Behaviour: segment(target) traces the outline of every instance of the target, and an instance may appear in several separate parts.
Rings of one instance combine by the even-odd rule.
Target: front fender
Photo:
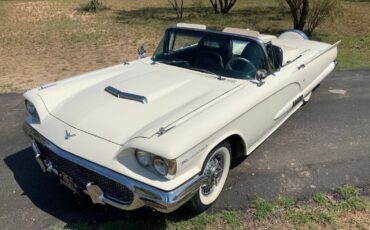
[[[46,119],[49,114],[49,113],[44,103],[41,98],[38,94],[39,89],[37,88],[30,90],[23,94],[23,97],[34,105],[36,109],[39,116],[40,122],[41,123]],[[28,115],[27,120],[30,120],[29,117]]]

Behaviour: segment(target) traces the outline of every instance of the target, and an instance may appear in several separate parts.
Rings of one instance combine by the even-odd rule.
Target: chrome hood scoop
[[[146,104],[148,101],[146,97],[144,96],[139,95],[125,92],[119,90],[111,86],[109,86],[105,88],[105,91],[111,94],[116,97],[126,99],[140,102],[144,104]]]
[[[161,127],[165,127],[179,119],[194,112],[216,98],[235,88],[239,85],[238,81],[221,81],[202,73],[162,64],[152,65],[142,62],[128,66],[120,66],[113,69],[90,74],[81,80],[68,82],[46,90],[42,90],[39,94],[43,100],[49,112],[54,116],[66,123],[78,129],[122,145],[130,139],[137,137],[144,137],[148,138],[155,134]]]

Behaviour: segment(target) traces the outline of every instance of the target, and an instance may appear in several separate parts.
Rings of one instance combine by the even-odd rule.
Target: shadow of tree
[[[13,173],[14,177],[20,188],[25,192],[21,195],[27,196],[35,206],[66,223],[66,228],[81,229],[90,229],[91,226],[105,224],[114,228],[118,226],[124,226],[124,229],[165,229],[168,222],[175,222],[195,217],[183,207],[176,212],[169,214],[164,214],[144,208],[128,212],[105,205],[94,205],[88,196],[82,195],[74,195],[65,187],[59,184],[54,175],[42,172],[34,159],[34,154],[31,148],[27,148],[10,155],[4,159],[5,164]]]
[[[171,8],[155,7],[149,7],[132,10],[123,10],[115,11],[115,19],[119,22],[136,25],[146,25],[150,26],[157,25],[167,25],[176,24],[177,22],[184,21],[192,23],[205,24],[212,29],[222,29],[226,27],[233,27],[257,29],[263,32],[275,33],[286,29],[286,26],[282,26],[290,17],[289,12],[283,11],[273,6],[265,6],[263,7],[252,7],[235,10],[226,15],[214,14],[211,7],[203,7],[199,8],[195,7],[189,7],[184,9],[184,17],[181,19],[177,19],[175,14]],[[274,24],[274,28],[270,27]]]

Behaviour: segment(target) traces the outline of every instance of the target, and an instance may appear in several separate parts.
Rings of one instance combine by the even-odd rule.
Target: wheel
[[[230,167],[231,157],[231,148],[230,144],[225,142],[226,143],[222,143],[215,147],[207,157],[203,166],[203,174],[205,177],[205,181],[203,185],[199,189],[199,191],[188,203],[191,209],[195,212],[201,212],[207,209],[216,201],[220,194],[223,188],[227,178]]]

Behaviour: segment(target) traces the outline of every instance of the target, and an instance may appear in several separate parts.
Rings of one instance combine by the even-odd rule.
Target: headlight
[[[156,157],[153,162],[154,169],[161,175],[164,176],[168,174],[168,166],[166,162],[162,158]]]
[[[37,114],[36,108],[35,107],[32,103],[27,100],[25,101],[26,107],[26,108],[29,114],[34,116],[35,115]]]
[[[168,160],[160,157],[148,152],[142,150],[136,149],[135,154],[136,159],[140,165],[147,167],[151,165],[150,169],[151,169],[162,176],[173,175],[175,175],[177,170],[177,165],[176,160]]]
[[[138,149],[135,153],[136,158],[139,163],[144,166],[149,166],[151,163],[151,157],[149,153],[139,150]]]
[[[32,117],[32,121],[36,123],[39,123],[40,121],[39,116],[35,107],[30,101],[26,100],[25,103],[26,109],[31,116]]]

